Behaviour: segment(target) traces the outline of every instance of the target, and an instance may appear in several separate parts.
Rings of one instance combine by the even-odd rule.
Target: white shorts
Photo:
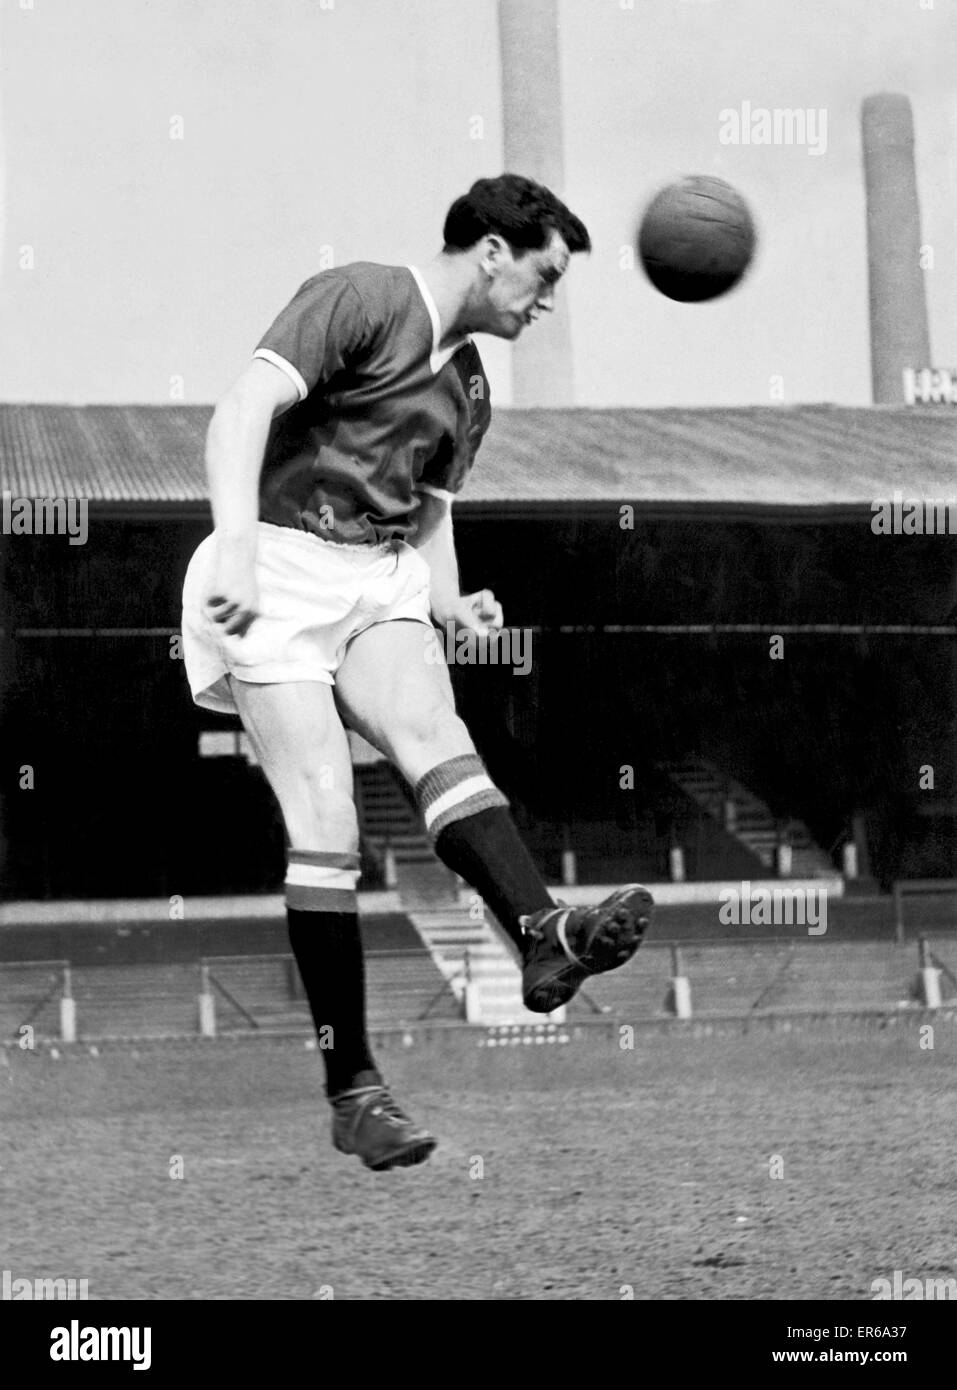
[[[321,540],[311,533],[259,522],[256,569],[260,603],[259,614],[243,636],[228,635],[204,611],[216,555],[217,537],[212,533],[198,547],[189,564],[184,584],[182,629],[184,660],[194,703],[221,713],[237,713],[227,676],[254,683],[317,681],[331,685],[352,638],[382,620],[410,619],[430,624],[430,571],[425,559],[401,539],[374,545],[348,546]]]

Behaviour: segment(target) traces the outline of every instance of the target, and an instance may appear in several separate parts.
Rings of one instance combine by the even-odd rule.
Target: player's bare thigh
[[[229,679],[240,716],[264,772],[278,800],[291,846],[298,849],[355,852],[358,847],[358,828],[353,799],[353,777],[349,747],[330,685],[314,681],[262,684]]]
[[[476,751],[467,729],[456,713],[450,677],[433,628],[411,620],[390,620],[369,627],[352,641],[336,676],[336,698],[346,722],[390,758],[412,784],[442,761]]]

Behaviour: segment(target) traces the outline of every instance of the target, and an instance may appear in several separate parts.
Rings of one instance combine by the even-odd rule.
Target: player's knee
[[[348,788],[338,785],[332,769],[321,765],[304,767],[295,795],[288,798],[284,813],[290,842],[300,849],[325,849],[331,847],[350,851],[358,848],[359,838],[358,820],[355,805]]]
[[[444,748],[451,744],[461,744],[463,748],[472,748],[471,738],[464,723],[451,706],[443,701],[437,700],[423,703],[420,707],[405,712],[392,735],[393,748],[396,754]]]

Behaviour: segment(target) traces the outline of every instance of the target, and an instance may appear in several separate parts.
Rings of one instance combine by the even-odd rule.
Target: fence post
[[[465,1016],[466,1022],[477,1022],[481,1020],[481,1005],[478,991],[479,987],[473,976],[470,948],[466,947],[464,953],[463,964],[465,980],[463,998]]]
[[[690,981],[686,974],[680,950],[676,944],[671,946],[672,969],[671,990],[671,1000],[675,1016],[680,1019],[690,1019],[692,1015]]]
[[[577,859],[574,849],[563,848],[561,858],[561,881],[563,886],[575,886],[577,882]]]
[[[842,867],[843,875],[846,880],[855,880],[859,877],[858,868],[858,860],[857,845],[852,841],[846,841],[842,847]]]
[[[921,936],[919,940],[919,992],[924,1006],[929,1009],[936,1009],[941,1007],[942,999],[940,983],[941,970],[932,965],[932,956],[927,940]]]
[[[198,997],[199,1013],[199,1026],[200,1034],[205,1037],[216,1037],[215,1002],[210,986],[209,967],[204,961],[201,965],[201,989]]]
[[[900,882],[895,880],[893,887],[895,938],[896,945],[904,945],[903,897]]]
[[[672,882],[681,883],[685,881],[686,874],[684,850],[681,845],[673,844],[669,850],[669,874]]]
[[[387,842],[384,849],[383,864],[383,872],[385,887],[390,890],[395,889],[397,884],[397,874],[394,850],[391,843]]]
[[[61,1038],[64,1043],[74,1043],[76,1039],[76,1006],[72,991],[72,973],[70,965],[64,965],[62,973],[62,992],[60,1002],[60,1030]]]
[[[303,997],[303,989],[301,975],[295,957],[291,956],[287,958],[287,986],[290,999],[295,1000]]]

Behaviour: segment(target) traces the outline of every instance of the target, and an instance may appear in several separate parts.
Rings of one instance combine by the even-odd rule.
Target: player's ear
[[[498,234],[490,231],[483,239],[482,255],[480,259],[481,266],[486,274],[494,275],[508,255],[507,242]]]

